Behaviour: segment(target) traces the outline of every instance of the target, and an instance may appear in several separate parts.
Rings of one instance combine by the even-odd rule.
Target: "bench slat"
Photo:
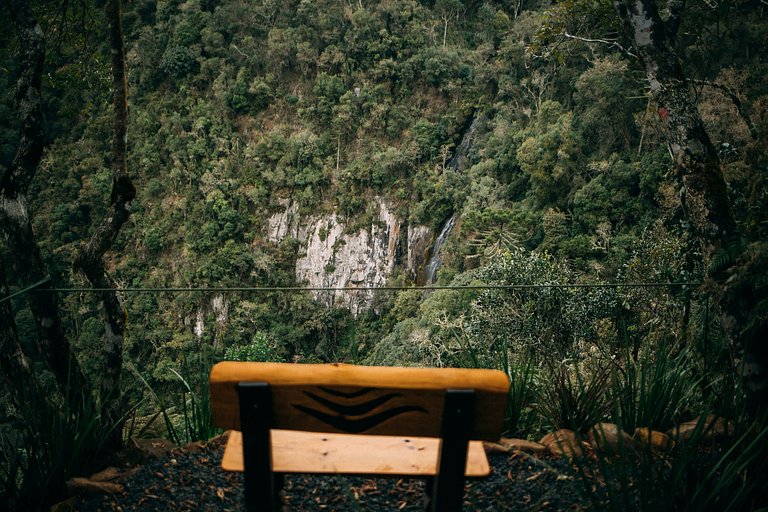
[[[368,435],[364,436],[279,430],[271,430],[273,471],[279,473],[382,475],[394,477],[423,477],[435,475],[440,440],[435,438],[379,436]],[[489,475],[490,467],[481,442],[471,441],[469,445],[466,469],[466,477],[484,477]],[[238,431],[231,431],[222,462],[222,469],[229,471],[243,471],[242,434]]]
[[[211,404],[215,426],[226,429],[240,430],[239,403],[236,387],[239,382],[269,382],[275,408],[272,426],[279,429],[322,432],[427,437],[440,437],[442,433],[442,411],[446,388],[475,389],[476,401],[471,439],[495,440],[499,436],[508,397],[509,381],[505,374],[496,370],[428,368],[369,367],[340,364],[311,365],[295,364],[223,362],[213,366],[210,379]]]

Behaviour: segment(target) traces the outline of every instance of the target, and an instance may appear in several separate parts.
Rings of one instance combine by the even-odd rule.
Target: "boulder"
[[[499,444],[506,447],[510,451],[519,451],[531,454],[536,454],[544,452],[547,448],[543,445],[536,442],[523,439],[513,438],[500,438]]]
[[[531,454],[537,454],[546,451],[546,447],[539,443],[522,439],[512,438],[502,438],[497,442],[483,442],[487,453],[500,453],[523,452]]]
[[[588,431],[588,439],[589,443],[597,452],[604,453],[617,454],[636,451],[637,445],[634,439],[630,435],[619,428],[616,424],[610,423],[597,423]]]
[[[199,441],[192,441],[182,447],[181,450],[186,453],[200,453],[204,451],[206,447],[206,443]]]
[[[167,457],[177,446],[167,439],[142,439],[132,438],[118,455],[118,459],[123,463],[127,465],[143,464],[153,459]]]
[[[98,481],[91,480],[87,478],[76,477],[66,481],[66,486],[69,496],[77,496],[87,494],[107,494],[123,492],[124,488],[122,485],[110,482]]]
[[[539,443],[547,448],[553,455],[563,455],[571,458],[580,457],[585,454],[584,444],[573,431],[566,429],[561,429],[543,436]]]
[[[640,427],[635,429],[633,438],[637,441],[646,444],[650,444],[654,450],[662,452],[669,452],[674,448],[675,443],[671,437],[661,432],[652,430],[647,427]]]
[[[111,481],[123,475],[117,467],[110,466],[96,473],[92,474],[89,478],[89,480],[97,482],[102,482]]]
[[[506,446],[499,443],[494,442],[484,441],[483,446],[487,454],[506,454],[510,453],[510,449]]]
[[[709,415],[705,417],[699,417],[695,419],[681,424],[667,431],[667,435],[677,442],[685,442],[691,439],[698,432],[698,441],[706,441],[725,438],[733,434],[735,429],[734,423],[713,415]],[[704,425],[699,427],[700,422]]]

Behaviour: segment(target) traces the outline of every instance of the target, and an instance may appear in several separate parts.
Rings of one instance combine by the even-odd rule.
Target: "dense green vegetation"
[[[392,198],[410,222],[438,227],[455,211],[462,216],[461,234],[449,242],[443,278],[485,263],[512,246],[553,256],[583,280],[614,281],[629,260],[653,269],[659,280],[696,280],[695,256],[687,263],[675,254],[642,254],[641,246],[685,253],[686,227],[671,177],[672,167],[643,95],[643,83],[632,62],[606,47],[565,40],[548,59],[536,54],[546,6],[529,5],[516,19],[499,4],[454,5],[443,44],[443,10],[412,2],[386,2],[361,8],[340,3],[209,4],[194,2],[129,2],[125,16],[130,87],[130,171],[139,189],[130,226],[116,243],[114,265],[122,284],[140,286],[234,285],[281,286],[295,284],[291,265],[298,248],[291,239],[277,245],[265,241],[265,221],[283,196],[297,198],[302,211],[337,211],[363,225],[371,196],[381,194]],[[100,217],[109,192],[109,86],[103,53],[68,42],[50,58],[51,78],[46,84],[50,144],[34,192],[35,229],[59,284],[74,282],[68,271],[71,253]],[[255,329],[274,334],[286,357],[341,357],[361,332],[343,312],[320,311],[307,297],[235,297],[230,322],[212,335],[222,347],[244,343]],[[733,6],[733,19],[718,29],[691,15],[687,64],[700,78],[724,83],[742,96],[756,120],[762,119],[764,62],[756,57],[764,43],[764,23],[750,8]],[[763,150],[736,114],[734,104],[717,89],[702,88],[700,104],[709,130],[721,151],[742,222],[755,228],[748,235],[758,240],[764,231]],[[146,353],[150,345],[173,354],[192,335],[188,324],[202,296],[128,296],[132,353]],[[445,165],[473,119],[480,127],[460,172]],[[80,326],[99,314],[93,302],[72,297]],[[7,166],[14,150],[12,130],[6,135],[2,162]],[[89,48],[100,48],[100,27],[93,24]],[[403,319],[386,309],[378,320],[388,325]],[[94,329],[76,328],[85,348]],[[6,118],[12,119],[12,98],[6,94]],[[638,281],[657,280],[638,272]],[[12,68],[3,77],[11,84]]]
[[[162,411],[168,435],[180,442],[210,433],[204,414],[207,367],[221,359],[495,367],[506,370],[517,385],[508,425],[510,432],[531,437],[550,427],[588,428],[596,419],[613,418],[625,425],[664,428],[709,410],[736,418],[742,411],[736,353],[725,343],[706,291],[694,286],[633,287],[631,283],[699,283],[706,272],[691,233],[655,106],[648,101],[642,68],[618,46],[563,37],[588,27],[598,35],[619,31],[610,3],[569,0],[561,3],[388,0],[373,2],[238,0],[133,0],[124,4],[129,96],[129,171],[139,191],[130,218],[113,247],[107,266],[123,287],[300,286],[293,269],[304,240],[269,241],[266,221],[292,197],[302,214],[337,212],[351,231],[376,219],[374,197],[387,197],[407,223],[439,229],[454,214],[461,220],[442,252],[441,284],[476,285],[629,284],[622,287],[567,287],[379,292],[372,310],[359,315],[324,306],[307,293],[258,292],[124,294],[128,326],[123,379],[129,422]],[[29,195],[36,236],[56,286],[79,286],[83,279],[71,270],[74,253],[104,215],[110,196],[110,72],[103,14],[92,6],[32,2],[49,42],[43,91],[48,146]],[[686,74],[694,80],[698,110],[719,154],[743,239],[719,256],[725,266],[748,246],[763,254],[768,226],[768,60],[768,16],[760,2],[696,2],[683,19],[678,48]],[[103,363],[100,348],[104,330],[98,298],[88,293],[62,295],[64,321],[86,375],[95,375]],[[0,174],[12,165],[18,129],[13,92],[19,47],[12,25],[0,23]],[[22,296],[13,302],[21,342],[30,352],[35,345],[34,325]],[[17,443],[18,418],[10,405],[3,408],[0,435],[7,447]],[[449,165],[469,129],[475,133],[460,165]],[[567,409],[568,393],[588,393],[590,407]],[[418,284],[399,266],[389,284],[408,286]],[[640,375],[656,375],[657,386],[641,390]],[[650,411],[661,400],[667,408]]]

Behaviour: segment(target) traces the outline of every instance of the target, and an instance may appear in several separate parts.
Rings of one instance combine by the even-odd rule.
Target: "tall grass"
[[[537,427],[539,423],[535,408],[536,394],[535,381],[537,373],[536,368],[532,360],[526,361],[518,365],[512,366],[507,356],[504,361],[504,371],[509,376],[510,384],[509,399],[505,416],[504,431],[509,435],[517,437],[524,437]]]
[[[609,397],[605,392],[610,378],[610,368],[605,365],[596,368],[591,372],[584,372],[579,366],[578,362],[566,360],[556,363],[551,363],[549,370],[549,381],[542,392],[539,400],[538,409],[540,414],[556,429],[566,428],[579,433],[584,433],[595,424],[603,420],[609,412],[611,408]]]
[[[612,420],[630,434],[639,426],[664,431],[692,416],[700,417],[692,434],[684,441],[679,441],[670,453],[661,454],[649,446],[620,446],[618,455],[579,461],[583,489],[596,510],[653,512],[676,511],[735,511],[768,510],[768,428],[765,421],[751,423],[735,417],[739,433],[716,441],[709,437],[707,419],[711,407],[723,402],[738,403],[739,396],[725,397],[705,396],[705,384],[695,352],[686,348],[674,350],[665,343],[643,346],[636,360],[629,355],[613,363],[608,391],[613,412]]]
[[[190,377],[185,378],[182,374],[171,368],[171,370],[183,387],[180,401],[182,418],[183,432],[187,441],[208,440],[218,433],[212,422],[209,388],[208,372],[203,379],[195,378],[196,386],[190,386]]]
[[[169,384],[161,393],[133,366],[129,367],[144,388],[155,408],[151,420],[158,416],[162,417],[168,439],[178,445],[182,445],[192,441],[205,441],[220,433],[213,425],[211,415],[211,405],[209,389],[208,376],[216,359],[209,350],[203,349],[193,358],[182,357],[177,368],[169,367],[166,379]]]
[[[594,509],[626,512],[707,511],[743,511],[768,510],[768,489],[766,483],[768,476],[768,427],[753,424],[733,438],[717,443],[707,440],[705,420],[703,416],[691,437],[684,443],[680,444],[670,453],[665,455],[654,452],[649,446],[639,452],[625,447],[616,456],[580,460],[577,475],[586,499],[592,503]]]
[[[644,350],[636,360],[628,354],[621,363],[616,363],[612,366],[610,392],[614,410],[614,421],[627,431],[632,433],[636,427],[648,427],[655,430],[667,430],[682,418],[686,411],[703,408],[701,403],[700,390],[701,377],[696,375],[696,370],[691,352],[684,349],[673,355],[665,343],[660,345],[654,350]]]
[[[142,374],[134,368],[131,368],[151,398],[157,410],[154,414],[162,417],[168,438],[177,445],[182,445],[192,441],[207,440],[221,432],[213,427],[211,413],[208,377],[211,365],[199,362],[191,368],[186,359],[182,359],[182,363],[179,370],[168,368],[172,375],[171,381],[176,390],[169,393],[159,393]],[[172,400],[166,399],[169,394]]]
[[[72,398],[73,390],[64,390],[71,399],[51,401],[52,406],[45,411],[40,410],[16,411],[22,420],[14,423],[11,428],[4,430],[0,435],[0,502],[11,510],[39,510],[65,497],[65,481],[72,476],[87,474],[97,469],[116,426],[104,428],[97,403],[90,395]]]

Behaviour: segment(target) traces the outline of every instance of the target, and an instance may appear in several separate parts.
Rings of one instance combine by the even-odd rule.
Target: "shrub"
[[[197,56],[193,50],[189,48],[178,46],[168,46],[162,56],[160,62],[160,68],[164,71],[167,76],[179,78],[188,75],[196,69],[197,65]]]
[[[610,387],[614,409],[615,422],[623,427],[626,431],[631,432],[637,427],[648,427],[655,430],[665,430],[673,426],[676,420],[680,420],[683,411],[692,407],[699,399],[698,389],[701,378],[696,376],[691,356],[686,349],[673,355],[667,346],[663,344],[653,351],[645,351],[638,360],[628,357],[625,366],[614,365]]]
[[[538,407],[539,412],[555,429],[566,428],[578,433],[585,433],[595,424],[602,421],[607,415],[611,408],[609,398],[605,392],[610,378],[610,368],[604,366],[586,374],[578,365],[565,360],[550,369],[549,392],[542,394]]]
[[[224,355],[224,360],[233,361],[263,362],[281,362],[283,359],[279,354],[276,346],[274,342],[267,334],[262,331],[257,331],[253,336],[250,344],[244,345],[234,345],[227,348]]]

